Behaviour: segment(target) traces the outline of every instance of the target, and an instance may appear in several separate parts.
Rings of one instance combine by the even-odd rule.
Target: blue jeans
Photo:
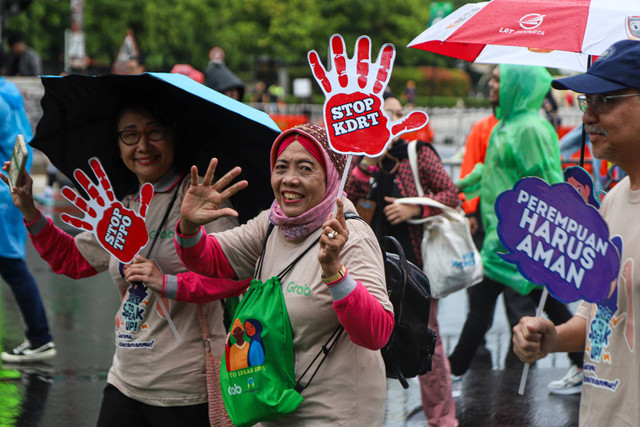
[[[19,259],[0,257],[0,275],[4,281],[8,283],[13,293],[27,327],[26,336],[34,347],[38,347],[52,340],[46,316],[41,298],[35,280],[29,271],[23,259]]]

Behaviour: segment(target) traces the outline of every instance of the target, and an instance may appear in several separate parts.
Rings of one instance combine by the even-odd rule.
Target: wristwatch
[[[339,271],[333,275],[329,277],[325,277],[324,271],[321,275],[321,278],[323,282],[323,283],[328,284],[338,281],[345,277],[347,273],[347,268],[343,265],[341,265],[341,267]]]

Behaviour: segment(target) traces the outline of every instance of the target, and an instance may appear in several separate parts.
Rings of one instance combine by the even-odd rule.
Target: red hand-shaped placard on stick
[[[414,131],[426,125],[429,119],[425,112],[415,111],[397,121],[390,121],[383,109],[383,92],[390,78],[395,55],[395,47],[386,43],[381,49],[376,63],[371,64],[371,39],[366,36],[360,36],[356,42],[355,52],[352,58],[347,57],[344,39],[339,35],[333,35],[330,40],[330,55],[333,65],[330,71],[325,70],[316,51],[309,51],[308,60],[315,78],[325,94],[324,119],[332,149],[343,154],[367,155],[373,157],[382,154],[387,144],[402,133]]]
[[[98,181],[98,187],[93,183],[81,169],[74,170],[74,177],[78,183],[89,196],[87,201],[74,190],[66,186],[62,188],[62,193],[65,198],[85,214],[83,218],[78,218],[63,213],[60,217],[63,222],[75,228],[92,232],[102,247],[123,263],[130,263],[135,256],[147,243],[149,239],[145,224],[145,219],[148,207],[154,193],[152,184],[145,183],[140,190],[140,208],[138,213],[123,206],[120,202],[116,200],[109,180],[98,158],[90,158],[89,163]]]

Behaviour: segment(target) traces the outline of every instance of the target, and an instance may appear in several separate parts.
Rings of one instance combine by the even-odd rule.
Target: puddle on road
[[[5,427],[19,426],[24,427],[34,427],[44,425],[53,427],[58,426],[72,426],[93,425],[97,416],[97,411],[89,417],[87,412],[79,411],[79,407],[86,406],[83,402],[90,402],[90,406],[99,407],[100,395],[96,393],[87,393],[86,386],[101,390],[102,386],[96,387],[95,382],[106,383],[107,370],[76,372],[68,370],[64,372],[55,372],[52,366],[47,364],[27,365],[4,364],[0,370],[0,426]],[[53,424],[43,416],[46,408],[58,407],[56,419]],[[50,393],[53,387],[59,390],[55,393]],[[59,389],[65,389],[64,393]]]

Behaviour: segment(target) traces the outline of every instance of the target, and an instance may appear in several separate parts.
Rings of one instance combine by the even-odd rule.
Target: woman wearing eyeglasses
[[[92,276],[108,269],[121,295],[121,303],[115,315],[115,353],[105,388],[97,426],[209,426],[205,369],[205,355],[197,305],[163,299],[142,283],[128,283],[123,279],[127,267],[103,250],[91,232],[83,232],[74,237],[54,226],[53,222],[42,215],[33,203],[31,178],[27,174],[12,196],[14,203],[22,212],[34,246],[55,272],[76,279]],[[140,184],[153,183],[154,195],[150,203],[145,220],[150,241],[140,254],[146,258],[151,279],[160,283],[195,283],[214,280],[186,271],[177,256],[173,242],[173,227],[180,217],[180,206],[190,182],[185,176],[180,150],[176,150],[179,133],[169,117],[159,112],[157,106],[136,103],[125,106],[115,118],[117,154],[126,168],[135,174]],[[221,357],[224,345],[223,311],[220,302],[214,302],[199,305],[212,343],[214,357]],[[222,231],[238,225],[232,214],[207,225],[209,233]],[[138,212],[137,188],[132,188],[130,194],[121,200],[124,206]],[[232,295],[219,295],[224,298]]]

